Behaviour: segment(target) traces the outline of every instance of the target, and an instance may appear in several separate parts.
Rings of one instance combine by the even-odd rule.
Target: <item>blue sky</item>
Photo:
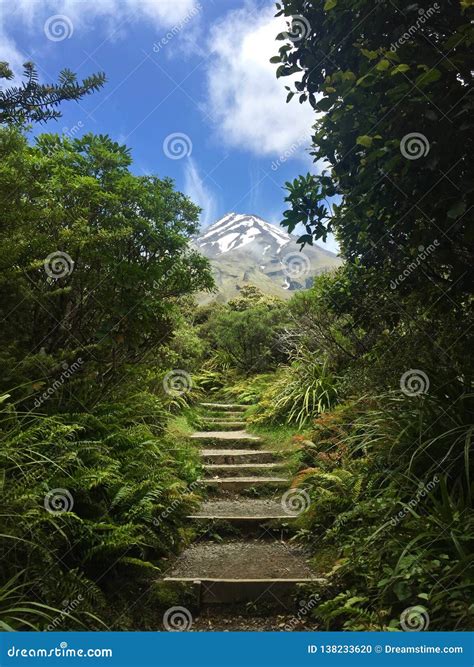
[[[278,51],[275,35],[286,27],[284,20],[274,18],[274,4],[266,0],[49,0],[0,0],[0,60],[7,60],[18,75],[25,60],[34,60],[43,81],[55,80],[60,69],[67,66],[82,77],[99,70],[105,71],[109,81],[101,91],[77,103],[63,104],[63,118],[48,123],[41,129],[79,136],[86,132],[105,133],[132,148],[135,173],[152,173],[173,178],[178,189],[185,192],[203,208],[201,223],[203,227],[230,211],[256,214],[277,224],[284,209],[284,182],[314,168],[307,153],[314,115],[309,105],[300,105],[296,99],[286,105],[285,81],[276,79],[269,58]],[[337,247],[331,238],[326,246],[334,251]]]

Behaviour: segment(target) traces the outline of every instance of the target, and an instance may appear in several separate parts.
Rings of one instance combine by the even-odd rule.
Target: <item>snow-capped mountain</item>
[[[194,245],[202,254],[210,259],[219,291],[219,299],[226,300],[236,294],[243,285],[248,284],[256,285],[265,292],[285,298],[289,297],[292,291],[308,288],[317,274],[338,266],[342,262],[336,255],[316,245],[306,247],[300,252],[296,237],[287,233],[283,229],[264,220],[256,215],[234,213],[229,213],[207,228],[194,241]]]

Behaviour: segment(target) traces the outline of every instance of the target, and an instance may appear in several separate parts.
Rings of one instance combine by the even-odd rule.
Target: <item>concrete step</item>
[[[265,476],[265,474],[277,473],[285,469],[285,464],[280,462],[270,462],[268,463],[236,463],[226,464],[205,464],[203,468],[207,475],[211,478],[215,477],[219,478],[235,476],[237,477],[253,475],[257,476]]]
[[[204,464],[225,464],[248,463],[269,463],[274,461],[279,458],[279,452],[268,450],[244,449],[236,449],[201,449],[200,454]]]
[[[291,544],[278,541],[248,540],[228,540],[220,543],[202,542],[193,544],[179,556],[170,574],[164,581],[180,584],[191,583],[199,588],[200,605],[237,604],[243,602],[271,601],[273,606],[290,606],[297,592],[299,584],[316,583],[324,583],[323,578],[315,576],[306,561],[302,552]]]
[[[216,444],[220,445],[225,444],[226,446],[254,444],[261,442],[262,439],[247,432],[242,430],[243,431],[199,431],[194,433],[189,437],[193,440],[204,442],[208,444]]]
[[[210,428],[219,428],[219,430],[240,430],[244,429],[246,425],[246,421],[232,421],[212,420],[208,418],[200,419],[200,424],[203,429]]]
[[[289,478],[272,476],[265,477],[259,476],[251,476],[243,477],[223,477],[211,479],[212,478],[203,478],[199,480],[200,484],[210,487],[217,491],[240,491],[245,489],[254,488],[262,490],[277,487],[288,487],[290,481]]]
[[[236,528],[244,535],[250,534],[259,535],[264,528],[266,535],[268,530],[281,530],[291,524],[296,518],[285,513],[281,503],[273,499],[236,497],[231,499],[215,500],[209,500],[204,502],[196,513],[186,517],[214,533],[218,532],[221,536],[227,533],[235,534]]]
[[[227,403],[219,403],[201,402],[199,405],[205,408],[210,409],[222,411],[230,411],[243,412],[247,410],[249,406],[247,405]]]
[[[227,411],[225,410],[221,411],[206,409],[200,412],[201,418],[214,418],[219,420],[223,420],[227,419],[232,420],[242,420],[244,417],[243,413],[239,411]]]

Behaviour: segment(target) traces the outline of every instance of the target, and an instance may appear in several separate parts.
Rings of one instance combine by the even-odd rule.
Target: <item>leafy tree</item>
[[[287,316],[286,306],[281,300],[265,295],[256,287],[248,286],[242,290],[241,295],[230,301],[228,305],[217,309],[211,317],[208,327],[214,346],[225,352],[231,364],[246,373],[254,373],[269,369],[284,357],[279,346],[279,336],[284,326]]]
[[[15,124],[23,124],[29,122],[44,122],[50,119],[60,117],[61,113],[58,108],[61,102],[68,100],[77,100],[100,89],[106,81],[105,74],[101,72],[88,77],[81,82],[77,82],[77,76],[70,69],[64,69],[60,72],[57,83],[43,84],[39,83],[37,70],[33,62],[25,62],[24,67],[24,81],[18,86],[13,86],[4,90],[0,90],[0,123]],[[0,78],[9,81],[13,79],[14,75],[7,62],[0,62]]]
[[[6,367],[3,379],[7,388],[33,375],[25,359],[47,368],[49,359],[61,360],[64,355],[84,353],[97,363],[99,374],[110,374],[122,363],[135,362],[171,334],[173,305],[181,296],[213,286],[207,260],[188,247],[189,238],[197,231],[199,209],[187,198],[174,190],[172,181],[151,176],[136,176],[131,173],[129,151],[106,136],[89,135],[72,140],[54,135],[41,135],[33,148],[17,131],[6,129],[0,132],[0,151],[3,166],[0,176],[0,193],[10,206],[2,212],[0,224],[2,251],[0,258],[1,315],[4,322],[1,335]],[[13,360],[22,361],[25,378],[12,377]]]
[[[289,208],[283,223],[291,232],[299,222],[307,227],[300,241],[305,244],[335,231],[346,260],[378,271],[370,279],[376,291],[382,280],[393,281],[420,252],[436,240],[437,249],[424,260],[420,271],[412,271],[400,287],[400,294],[432,282],[434,300],[447,290],[459,306],[468,290],[472,263],[472,227],[468,223],[474,192],[471,169],[473,148],[473,102],[468,93],[472,69],[472,9],[457,0],[450,0],[437,9],[429,0],[409,3],[399,0],[375,3],[370,0],[282,0],[277,14],[287,16],[292,27],[277,38],[286,41],[273,61],[279,63],[277,77],[299,76],[288,98],[298,94],[300,102],[309,102],[316,113],[312,155],[331,167],[321,175],[304,175],[287,184]],[[331,215],[328,199],[338,200]]]

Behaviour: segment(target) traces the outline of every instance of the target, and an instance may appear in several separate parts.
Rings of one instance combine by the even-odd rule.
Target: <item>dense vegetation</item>
[[[472,627],[474,613],[472,602],[474,528],[472,508],[472,449],[474,417],[472,350],[472,211],[472,98],[467,94],[472,75],[469,55],[474,38],[468,4],[453,0],[434,10],[430,3],[374,3],[367,0],[285,0],[277,4],[279,14],[288,17],[289,30],[278,37],[285,43],[273,60],[278,65],[277,76],[297,76],[287,95],[315,108],[315,124],[312,155],[325,169],[321,175],[307,174],[287,183],[289,208],[282,223],[291,231],[303,223],[302,246],[335,232],[346,264],[331,275],[320,276],[312,289],[279,306],[279,329],[252,327],[247,344],[256,349],[245,364],[231,352],[243,321],[265,323],[259,312],[271,312],[262,295],[260,303],[247,299],[246,310],[231,303],[212,316],[225,323],[225,341],[217,325],[217,351],[213,363],[226,373],[232,365],[248,376],[229,393],[247,402],[260,402],[253,416],[254,424],[272,427],[289,423],[300,429],[300,465],[293,484],[307,493],[312,502],[301,518],[299,537],[315,552],[315,563],[329,578],[329,586],[312,613],[321,626],[330,629],[399,629],[401,615],[414,608],[413,627],[437,629],[466,629]]]
[[[467,3],[450,0],[433,14],[428,3],[374,3],[367,0],[283,0],[277,8],[291,23],[276,61],[278,76],[299,75],[288,95],[314,107],[313,155],[327,170],[289,182],[285,226],[306,225],[302,245],[335,232],[346,264],[285,304],[247,285],[232,302],[197,308],[192,294],[213,287],[207,263],[190,249],[188,241],[197,230],[198,208],[163,178],[133,176],[129,150],[103,135],[71,139],[48,133],[30,142],[23,122],[48,119],[59,101],[78,98],[103,82],[91,79],[78,88],[72,76],[59,83],[56,98],[35,87],[34,70],[28,87],[0,95],[0,191],[4,204],[0,218],[0,278],[2,329],[0,333],[1,446],[0,619],[3,628],[144,628],[157,600],[153,583],[188,537],[184,518],[194,498],[197,461],[178,434],[187,426],[175,418],[199,392],[215,390],[249,404],[254,429],[293,429],[298,471],[292,484],[310,496],[309,508],[299,517],[297,539],[308,546],[329,582],[312,614],[319,627],[331,629],[398,629],[405,610],[418,607],[433,631],[472,628],[473,523],[472,447],[474,420],[470,278],[472,262],[468,223],[473,191],[469,168],[472,151],[472,100],[466,95],[470,72],[468,53],[474,40]],[[194,383],[192,392],[170,391],[169,371],[181,369],[176,382]],[[44,113],[31,115],[29,94],[37,95]]]
[[[3,628],[136,627],[146,625],[142,597],[153,607],[153,583],[164,560],[187,538],[183,519],[195,499],[189,485],[197,476],[196,459],[176,435],[177,426],[169,426],[173,410],[186,404],[171,380],[163,382],[168,371],[185,365],[190,371],[198,347],[185,331],[189,294],[213,287],[207,261],[189,249],[188,240],[198,229],[199,208],[173,188],[171,180],[132,175],[130,151],[106,136],[85,135],[78,140],[47,133],[30,142],[21,123],[24,119],[43,120],[55,115],[57,99],[76,99],[98,82],[86,82],[85,88],[74,88],[74,76],[48,91],[35,88],[30,78],[25,87],[2,96],[5,123],[0,129],[0,191],[2,196],[0,274],[2,328],[0,335],[1,484],[0,573],[1,577],[0,622]],[[41,118],[30,114],[32,94],[43,112]]]

